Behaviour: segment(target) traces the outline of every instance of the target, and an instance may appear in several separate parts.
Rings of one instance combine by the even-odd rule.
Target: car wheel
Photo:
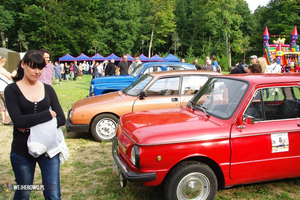
[[[200,200],[213,200],[217,192],[218,185],[216,176],[210,167],[205,164],[195,161],[188,161],[180,164],[171,171],[166,180],[164,189],[165,195],[167,200],[185,200],[189,199]]]
[[[111,114],[101,114],[94,119],[91,126],[91,131],[93,136],[97,141],[101,142],[102,140],[105,141],[111,141],[115,135],[119,121],[117,117]]]

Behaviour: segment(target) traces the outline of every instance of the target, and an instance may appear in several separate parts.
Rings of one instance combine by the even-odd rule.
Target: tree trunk
[[[228,49],[229,44],[227,43],[229,42],[228,39],[228,33],[225,34],[226,40],[226,56],[230,55],[229,54]],[[228,65],[228,71],[230,71],[230,65]],[[229,64],[229,63],[228,62],[228,64]]]
[[[230,40],[230,33],[226,33],[226,51],[228,58],[228,71],[230,71],[231,67],[231,55]]]
[[[20,52],[22,52],[22,41],[20,40],[19,42]]]
[[[3,32],[2,28],[0,28],[0,32],[2,43],[2,47],[5,48],[6,48],[6,41],[4,36],[4,32]]]
[[[155,24],[154,23],[153,28],[151,34],[150,42],[149,46],[148,55],[149,58],[153,56],[151,56],[151,51],[153,39],[154,32],[155,28]]]
[[[211,51],[211,46],[210,48],[211,42],[211,35],[209,33],[209,36],[208,49],[206,50]],[[211,52],[207,55],[210,57],[211,57],[211,53],[213,52]]]
[[[148,55],[149,58],[152,57],[151,51],[152,47],[153,40],[154,34],[154,33],[156,26],[155,25],[158,17],[156,14],[155,19],[153,25],[152,31],[151,34],[150,42],[149,46]]]
[[[194,27],[192,38],[190,47],[192,50],[193,46],[193,40],[196,33],[197,26],[197,22]],[[189,58],[190,60],[190,55],[192,54],[189,54]]]
[[[175,39],[174,50],[174,54],[176,57],[176,50],[177,48],[176,41]]]

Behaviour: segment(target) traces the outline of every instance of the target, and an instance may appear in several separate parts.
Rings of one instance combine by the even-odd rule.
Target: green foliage
[[[56,60],[67,53],[77,57],[81,52],[91,56],[98,52],[104,56],[114,53],[120,55],[127,53],[132,54],[138,52],[150,56],[158,52],[171,53],[179,57],[183,57],[192,61],[195,56],[201,60],[207,56],[216,55],[229,62],[221,66],[227,68],[241,60],[249,61],[249,56],[253,54],[262,56],[262,35],[265,27],[268,26],[270,34],[283,34],[288,36],[286,42],[289,42],[289,36],[295,25],[300,25],[300,6],[297,0],[271,0],[267,6],[258,8],[255,12],[251,13],[246,2],[242,0],[131,0],[120,1],[114,0],[66,0],[62,1],[52,0],[0,0],[0,30],[2,42],[7,36],[9,40],[9,46],[12,50],[21,51],[28,49],[39,49],[43,47],[50,50],[52,60]]]
[[[0,34],[3,46],[4,47],[6,47],[8,45],[4,42],[6,42],[6,38],[5,31],[6,33],[13,24],[14,22],[13,16],[13,12],[9,11],[10,10],[5,10],[5,7],[0,4]]]
[[[0,6],[0,30],[3,31],[8,31],[8,30],[13,24],[14,23],[13,14],[11,11],[5,10],[5,7],[1,5]]]

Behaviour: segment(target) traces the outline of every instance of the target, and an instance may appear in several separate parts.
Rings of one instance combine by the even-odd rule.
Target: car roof
[[[142,64],[147,65],[153,65],[162,66],[166,65],[177,66],[183,66],[189,68],[194,68],[196,67],[192,64],[187,63],[175,62],[145,62]]]
[[[173,70],[171,71],[163,71],[148,73],[149,74],[150,74],[155,77],[162,76],[177,75],[175,74],[182,75],[219,75],[221,74],[216,72],[204,70]]]
[[[297,82],[300,82],[300,74],[296,73],[292,73],[274,74],[261,74],[257,73],[259,74],[239,74],[225,75],[220,77],[225,77],[229,78],[229,77],[233,78],[247,81],[251,84],[256,84],[256,85],[260,84],[277,83]]]

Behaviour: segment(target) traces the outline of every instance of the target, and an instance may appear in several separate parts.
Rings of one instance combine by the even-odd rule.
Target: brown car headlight
[[[73,111],[74,110],[70,109],[68,115],[68,117],[70,120],[71,121],[73,113]]]
[[[138,168],[140,165],[140,155],[138,146],[134,145],[131,150],[131,160],[134,165]]]

